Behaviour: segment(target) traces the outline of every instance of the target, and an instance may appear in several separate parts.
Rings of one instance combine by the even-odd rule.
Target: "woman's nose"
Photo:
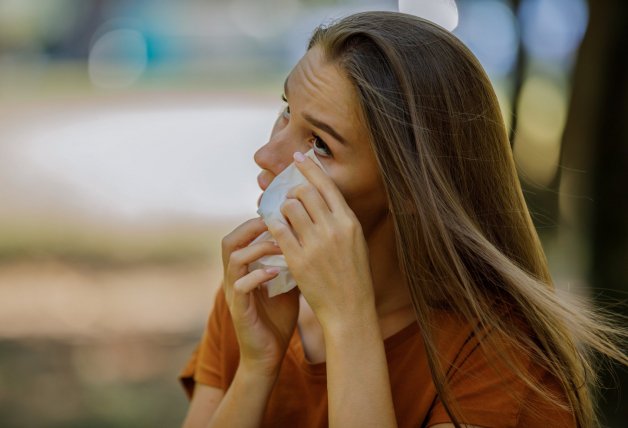
[[[254,155],[254,159],[257,165],[264,170],[267,170],[275,176],[277,175],[293,162],[293,152],[303,149],[296,143],[291,143],[289,139],[283,137],[279,134],[272,135],[270,141],[257,150]],[[291,140],[295,141],[296,139]]]

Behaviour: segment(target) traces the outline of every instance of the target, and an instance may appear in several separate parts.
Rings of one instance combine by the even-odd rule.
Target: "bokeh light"
[[[457,6],[455,0],[399,0],[398,5],[400,12],[416,15],[435,23],[452,32],[457,27],[459,19]]]
[[[20,49],[27,48],[35,42],[35,38],[37,31],[36,27],[29,25],[36,19],[37,13],[37,8],[35,3],[16,0],[5,0],[0,3],[0,26],[2,29],[2,36],[0,43],[6,45],[12,45]]]
[[[139,79],[147,67],[147,47],[145,38],[139,30],[125,28],[127,29],[117,29],[106,32],[97,38],[90,49],[88,61],[88,69],[91,82],[96,86],[106,88],[121,88],[129,86]]]
[[[298,0],[269,0],[261,2],[252,2],[244,0],[235,0],[230,2],[230,10],[232,19],[237,28],[244,34],[257,38],[264,39],[284,33],[294,20],[297,14],[300,10],[300,4]],[[269,13],[269,11],[279,11],[282,13]]]
[[[524,179],[531,183],[541,186],[547,186],[553,179],[557,171],[560,152],[560,144],[567,113],[566,97],[564,87],[548,76],[534,75],[525,80],[519,100],[519,123],[514,148],[515,159]]]
[[[460,13],[460,23],[454,32],[473,52],[478,58],[490,76],[496,78],[505,76],[512,70],[517,57],[518,45],[518,27],[513,12],[504,2],[497,0],[461,1],[459,5]]]
[[[500,106],[500,109],[505,126],[506,129],[510,129],[512,122],[512,106],[510,93],[511,91],[509,80],[505,78],[503,79],[494,79],[492,83]]]
[[[518,14],[522,23],[522,37],[524,46],[531,55],[539,59],[563,62],[571,58],[579,45],[585,33],[588,21],[588,9],[585,0],[522,0]]]

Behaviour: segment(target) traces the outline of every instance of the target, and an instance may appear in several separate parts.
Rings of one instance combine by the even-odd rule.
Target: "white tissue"
[[[286,199],[286,195],[288,191],[296,186],[307,182],[307,179],[303,176],[294,163],[292,163],[277,176],[274,179],[263,194],[257,211],[267,225],[270,220],[275,219],[287,224],[287,221],[280,211],[280,207]],[[267,286],[269,298],[289,291],[297,285],[288,268],[284,255],[273,255],[271,256],[265,256],[248,265],[249,272],[257,269],[275,267],[280,269],[279,275],[263,284]],[[270,233],[267,231],[257,237],[250,245],[263,241],[268,240],[275,242]],[[304,154],[324,170],[322,165],[314,153],[313,149]]]

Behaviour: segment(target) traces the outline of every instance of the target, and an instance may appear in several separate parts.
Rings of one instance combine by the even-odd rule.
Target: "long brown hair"
[[[326,59],[339,67],[353,84],[384,183],[394,224],[400,268],[407,282],[437,391],[455,425],[463,417],[449,391],[432,328],[436,311],[444,307],[458,314],[473,326],[483,351],[494,356],[529,386],[548,401],[571,411],[578,427],[597,426],[591,388],[595,381],[591,349],[627,364],[628,358],[616,343],[627,334],[587,306],[556,295],[541,245],[530,217],[517,176],[505,127],[491,83],[476,58],[455,36],[438,26],[417,17],[393,12],[367,12],[350,16],[330,25],[317,28],[308,47],[321,47]],[[552,375],[561,383],[567,400],[537,383],[521,355]],[[505,344],[509,351],[496,353],[494,348]]]

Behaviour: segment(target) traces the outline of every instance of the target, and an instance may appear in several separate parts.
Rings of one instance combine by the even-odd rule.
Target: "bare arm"
[[[373,321],[362,320],[354,326],[343,325],[341,329],[332,332],[328,330],[325,336],[327,359],[329,418],[329,427],[397,427],[384,348],[376,316],[373,309]]]
[[[224,391],[218,388],[213,387],[201,384],[196,384],[193,397],[190,404],[185,420],[184,420],[182,428],[196,428],[207,427],[212,416],[224,397]]]
[[[229,389],[226,394],[221,389],[201,384],[197,384],[189,409],[182,428],[238,427],[256,427],[260,424],[274,381],[273,377],[260,376],[239,368]]]
[[[210,423],[202,426],[205,427],[236,427],[240,428],[257,427],[260,425],[274,382],[274,377],[270,377],[256,374],[246,371],[240,366],[234,378],[233,382],[211,418]]]
[[[184,428],[231,427],[250,427],[259,426],[291,336],[294,330],[298,313],[298,289],[270,300],[266,291],[257,287],[276,276],[277,272],[259,269],[249,272],[248,265],[262,256],[281,253],[279,249],[269,241],[248,245],[267,228],[260,218],[246,221],[223,239],[222,250],[224,274],[223,287],[226,302],[239,345],[239,365],[232,382],[225,393],[219,389],[201,385],[194,395],[188,414],[184,423]]]

